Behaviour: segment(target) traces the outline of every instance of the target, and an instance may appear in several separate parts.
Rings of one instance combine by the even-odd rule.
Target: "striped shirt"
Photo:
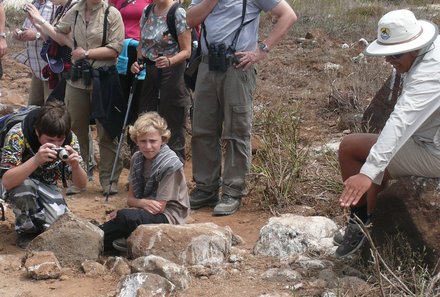
[[[44,40],[40,39],[36,40],[28,41],[25,42],[25,49],[19,53],[14,56],[17,61],[26,65],[30,67],[34,75],[41,80],[45,80],[42,75],[41,70],[45,67],[47,63],[41,58],[40,54]],[[49,22],[52,22],[57,6],[54,6],[52,2],[48,0],[41,2],[37,0],[32,3],[39,11],[42,17]],[[29,29],[36,31],[36,29],[31,22],[29,18],[26,18],[23,24],[22,28]]]

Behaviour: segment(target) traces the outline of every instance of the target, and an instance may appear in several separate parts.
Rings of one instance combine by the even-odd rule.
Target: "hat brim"
[[[419,20],[420,25],[422,26],[423,30],[422,34],[414,40],[405,43],[390,45],[378,44],[377,39],[374,41],[365,49],[364,54],[372,56],[386,56],[393,55],[410,52],[416,50],[420,49],[424,47],[435,40],[438,35],[438,27],[434,24],[428,21],[423,20]]]
[[[49,67],[53,72],[58,74],[62,72],[63,72],[64,68],[64,63],[62,59],[55,59],[49,58],[48,63]]]

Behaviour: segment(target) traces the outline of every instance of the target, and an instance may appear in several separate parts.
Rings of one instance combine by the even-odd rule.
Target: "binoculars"
[[[79,60],[72,65],[70,77],[71,81],[77,81],[77,80],[82,78],[84,82],[85,86],[89,86],[91,84],[92,80],[92,68],[89,63],[85,60]]]
[[[208,54],[208,60],[209,70],[212,71],[226,72],[227,68],[231,65],[239,64],[239,58],[235,54],[235,50],[230,47],[226,48],[226,45],[223,43],[213,44],[209,45]]]

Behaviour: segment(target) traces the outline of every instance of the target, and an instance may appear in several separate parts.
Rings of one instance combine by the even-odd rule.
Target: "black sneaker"
[[[122,252],[126,252],[128,251],[127,242],[125,238],[121,238],[114,240],[112,243],[113,248],[117,250],[118,251]]]
[[[17,238],[16,243],[17,247],[21,248],[22,249],[26,249],[30,243],[38,234],[30,233],[19,233],[21,234],[17,234]]]
[[[362,247],[363,243],[365,242],[366,236],[362,231],[360,226],[356,223],[350,222],[347,226],[346,230],[341,243],[335,252],[335,256],[339,258],[347,256],[352,254]]]
[[[229,215],[235,213],[239,208],[241,204],[241,197],[233,197],[229,195],[225,194],[223,194],[222,200],[216,205],[213,211],[213,215],[220,216],[225,215]]]
[[[342,243],[344,238],[344,234],[342,233],[340,232],[342,231],[337,231],[334,236],[333,239],[333,244],[337,246],[338,246]]]
[[[196,188],[191,194],[190,197],[190,205],[191,209],[198,209],[204,207],[211,207],[216,206],[219,200],[218,194],[218,190],[217,190],[213,192],[208,192],[200,190]]]

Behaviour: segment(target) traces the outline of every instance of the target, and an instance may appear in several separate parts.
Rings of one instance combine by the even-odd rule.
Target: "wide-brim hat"
[[[406,10],[395,10],[386,14],[379,20],[378,24],[377,39],[366,48],[364,53],[368,55],[377,56],[387,56],[405,53],[420,49],[433,42],[438,35],[438,27],[434,24],[425,20],[417,20],[413,12]]]
[[[46,55],[47,61],[49,67],[54,73],[58,74],[64,71],[64,62],[62,58],[58,59],[49,57],[47,53]]]

